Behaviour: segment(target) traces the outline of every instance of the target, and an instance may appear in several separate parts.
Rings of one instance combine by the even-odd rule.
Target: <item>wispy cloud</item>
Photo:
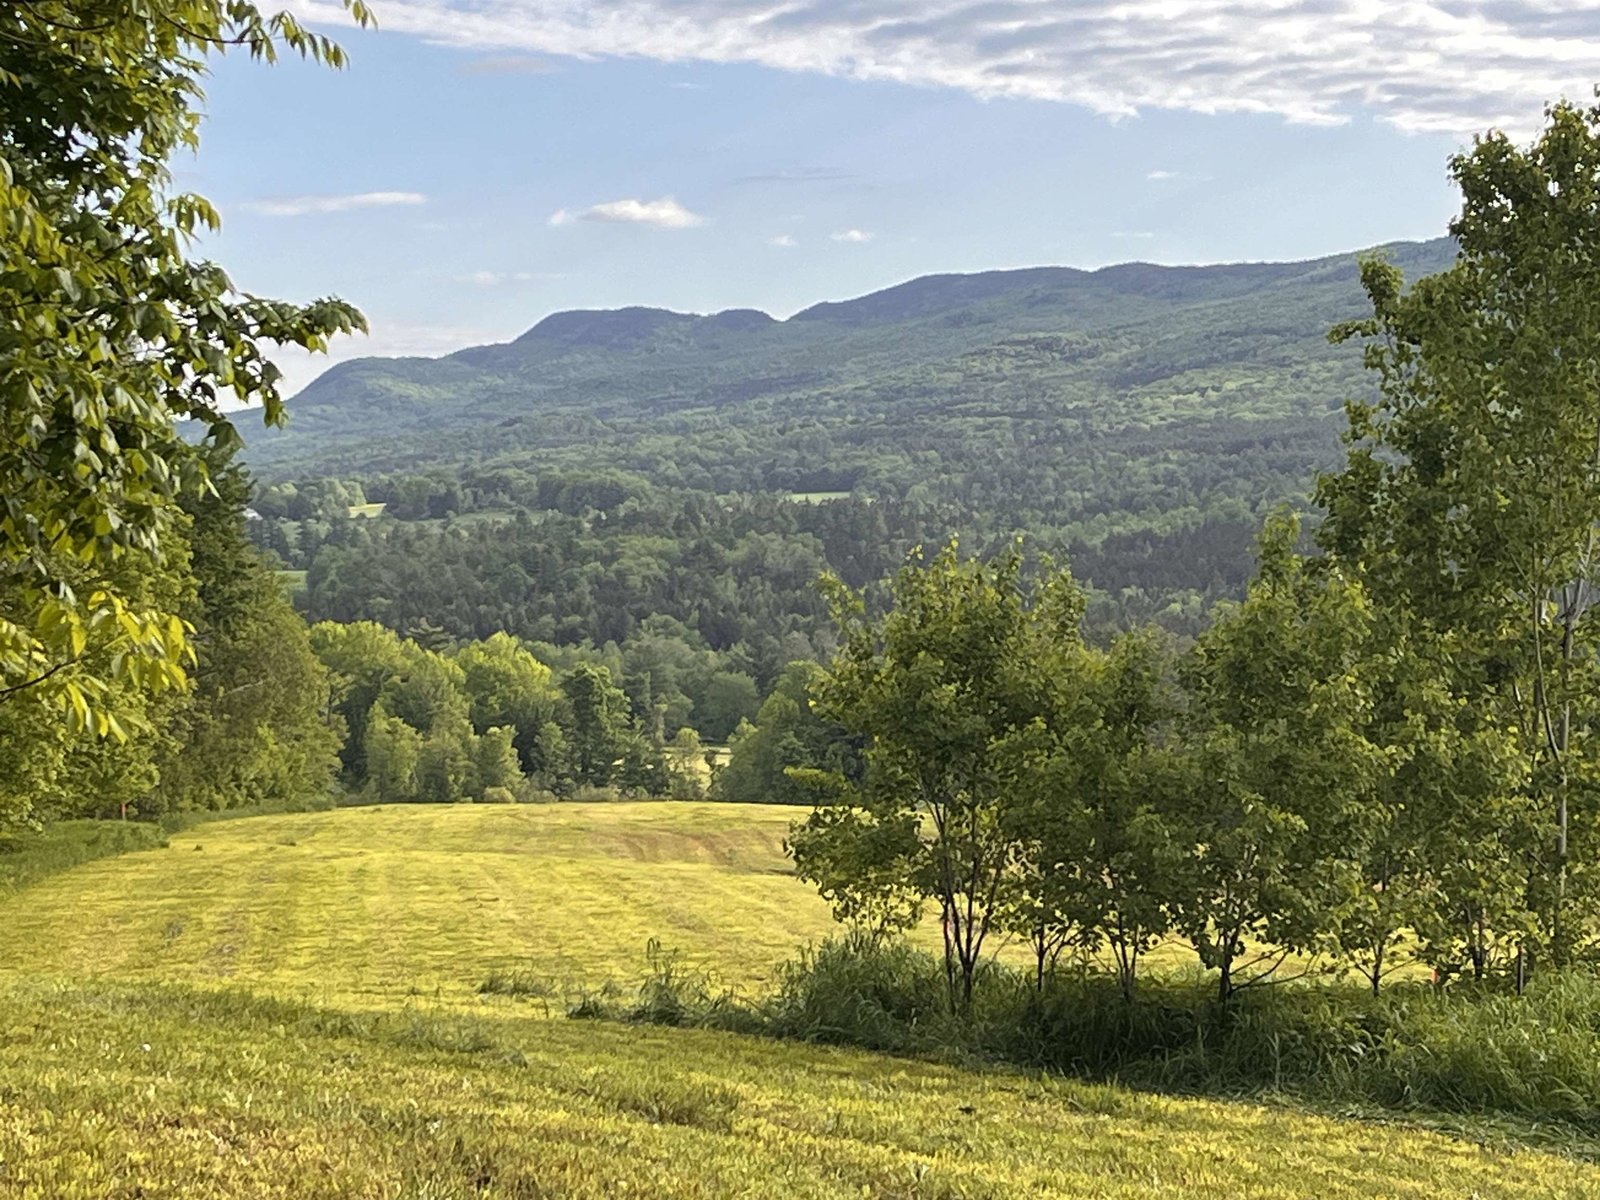
[[[1184,181],[1184,180],[1201,182],[1211,180],[1211,175],[1166,169],[1155,169],[1147,173],[1146,177],[1147,181],[1159,183],[1165,182]]]
[[[767,184],[805,184],[848,181],[858,178],[854,173],[833,167],[804,167],[743,176],[732,181],[738,185]]]
[[[781,234],[768,239],[768,244],[774,247],[785,248],[792,248],[798,245],[797,241],[792,235],[786,234]]]
[[[1600,57],[1600,23],[1591,0],[1189,0],[804,0],[752,5],[746,0],[538,0],[385,0],[385,29],[477,49],[581,58],[630,57],[660,61],[756,64],[779,69],[960,89],[983,97],[1008,96],[1067,102],[1118,117],[1150,109],[1275,114],[1300,123],[1337,123],[1366,112],[1406,130],[1461,135],[1495,123],[1518,130],[1538,122],[1544,100],[1560,95],[1588,97]],[[313,19],[342,19],[339,0],[297,0],[296,11]]]
[[[835,242],[855,244],[861,244],[871,241],[875,235],[871,232],[855,228],[833,233],[831,237]]]
[[[548,223],[553,226],[564,226],[579,221],[645,225],[663,229],[685,229],[705,224],[705,218],[689,210],[671,196],[649,201],[633,198],[618,200],[599,204],[577,211],[562,209],[552,214]]]
[[[1147,240],[1152,239],[1156,236],[1154,232],[1150,231],[1113,231],[1111,236],[1116,239],[1131,240]]]
[[[539,282],[563,279],[567,275],[558,272],[506,271],[478,270],[463,276],[462,281],[479,286],[490,287],[513,283]]]
[[[316,195],[252,200],[242,204],[241,208],[256,215],[272,217],[291,217],[307,215],[339,213],[368,208],[424,205],[428,198],[422,193],[403,191],[375,191],[362,193],[337,195]]]

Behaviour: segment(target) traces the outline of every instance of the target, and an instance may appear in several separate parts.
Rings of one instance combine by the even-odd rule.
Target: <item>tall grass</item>
[[[1586,972],[1550,973],[1536,980],[1524,996],[1468,985],[1395,984],[1377,998],[1362,988],[1326,982],[1289,984],[1246,992],[1225,1008],[1216,1003],[1213,986],[1198,976],[1150,980],[1130,1005],[1109,977],[1093,972],[1062,973],[1037,990],[1030,975],[999,964],[986,967],[978,982],[970,1015],[950,1015],[941,964],[934,956],[901,944],[878,948],[832,940],[786,965],[775,994],[752,1004],[708,993],[703,982],[656,975],[640,993],[652,999],[599,1014],[750,1030],[778,1037],[954,1060],[1005,1063],[1181,1093],[1239,1096],[1277,1094],[1335,1106],[1551,1121],[1600,1136],[1600,980]]]

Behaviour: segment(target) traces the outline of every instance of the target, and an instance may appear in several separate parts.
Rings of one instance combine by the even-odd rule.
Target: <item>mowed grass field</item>
[[[4,904],[0,970],[57,977],[232,985],[326,1003],[387,1005],[409,997],[469,999],[492,969],[527,969],[558,983],[635,982],[645,969],[645,945],[653,938],[734,987],[760,989],[777,963],[834,928],[826,905],[793,874],[781,845],[796,809],[700,803],[641,803],[531,806],[381,806],[216,822],[173,836],[169,847],[93,862],[24,891]]]
[[[1007,1071],[970,1070],[718,1033],[543,1018],[537,1004],[474,995],[477,982],[496,965],[619,980],[637,977],[643,944],[651,936],[755,989],[777,959],[830,928],[825,906],[788,872],[780,841],[794,810],[687,804],[378,808],[225,821],[176,836],[169,847],[86,864],[0,901],[0,1196],[44,1200],[277,1197],[377,1200],[529,1200],[536,1197],[1048,1197],[1139,1198],[1600,1197],[1600,1167],[1552,1153],[1480,1145],[1404,1126],[1335,1120],[1257,1105],[1170,1098]]]

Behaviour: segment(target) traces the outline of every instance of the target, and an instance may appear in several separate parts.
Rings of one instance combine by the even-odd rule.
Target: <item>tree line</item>
[[[869,939],[907,928],[930,901],[940,923],[951,1005],[969,1005],[978,966],[998,935],[1026,939],[1041,981],[1068,948],[1104,959],[1131,998],[1142,959],[1161,939],[1180,937],[1216,975],[1220,999],[1282,976],[1285,962],[1327,955],[1378,990],[1391,973],[1418,959],[1441,976],[1507,977],[1520,989],[1537,965],[1568,965],[1600,948],[1600,707],[1596,575],[1600,539],[1600,255],[1590,234],[1600,210],[1600,110],[1558,104],[1530,147],[1492,132],[1451,162],[1463,195],[1455,266],[1410,286],[1381,258],[1362,265],[1372,317],[1336,327],[1332,340],[1363,339],[1380,395],[1349,405],[1346,465],[1320,479],[1316,554],[1302,552],[1292,516],[1268,523],[1248,592],[1182,652],[1151,629],[1134,629],[1097,648],[1082,636],[1085,592],[1069,573],[1046,564],[1028,579],[1019,550],[986,562],[948,548],[898,575],[887,615],[872,616],[857,591],[831,585],[842,648],[812,691],[819,715],[863,739],[860,771],[788,767],[795,779],[834,799],[795,827],[792,849],[801,872]]]
[[[120,555],[103,583],[129,602],[168,613],[184,632],[183,686],[152,689],[117,663],[123,631],[97,630],[92,621],[69,664],[70,677],[98,677],[93,710],[109,721],[102,732],[71,721],[72,696],[46,687],[23,688],[0,699],[0,832],[42,820],[78,817],[154,817],[174,811],[302,804],[327,795],[337,764],[342,731],[327,718],[328,675],[312,651],[305,624],[289,602],[278,577],[245,537],[243,512],[251,485],[243,469],[214,454],[207,469],[208,492],[186,495],[168,521],[159,556],[139,550]],[[75,562],[62,568],[69,581],[95,579],[93,566]]]
[[[595,794],[693,798],[704,795],[707,768],[697,732],[686,725],[667,735],[664,703],[640,714],[603,664],[580,660],[558,674],[517,640],[503,633],[453,649],[433,650],[372,622],[323,623],[310,629],[311,646],[331,674],[331,713],[345,734],[340,755],[342,780],[351,791],[385,801],[454,802],[464,800],[511,802]]]

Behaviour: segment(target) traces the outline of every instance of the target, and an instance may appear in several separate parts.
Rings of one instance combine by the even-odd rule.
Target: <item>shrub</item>
[[[1324,981],[1288,983],[1240,993],[1228,1006],[1218,1004],[1213,981],[1199,974],[1148,981],[1130,1004],[1105,972],[1060,972],[1037,989],[1030,974],[991,963],[978,976],[970,1015],[951,1016],[941,959],[908,946],[841,939],[808,950],[782,968],[777,992],[763,1003],[743,1004],[656,950],[650,977],[629,1006],[590,1004],[581,1014],[678,1025],[707,1025],[920,1056],[999,1062],[1175,1091],[1230,1095],[1280,1093],[1321,1103],[1558,1121],[1591,1134],[1600,1133],[1600,978],[1582,969],[1543,975],[1521,996],[1479,985],[1393,984],[1376,998],[1363,988]]]

